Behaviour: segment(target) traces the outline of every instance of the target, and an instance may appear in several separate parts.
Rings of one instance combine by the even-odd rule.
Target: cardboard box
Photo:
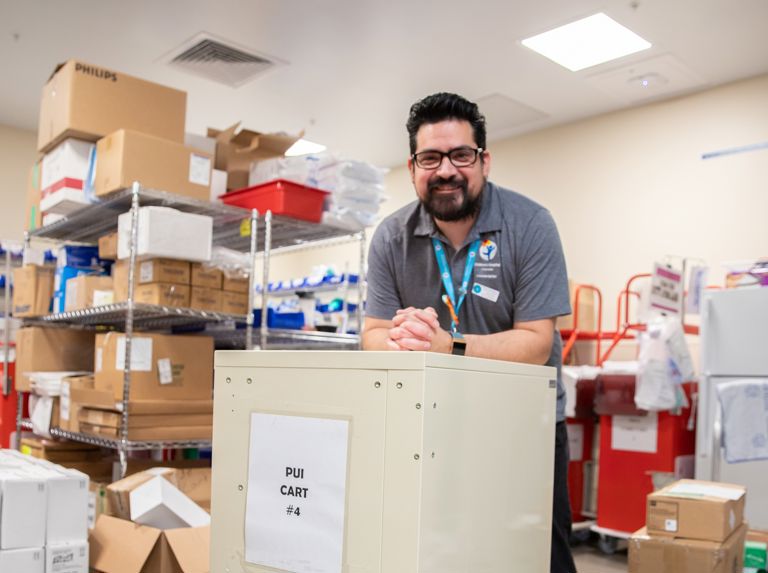
[[[210,527],[184,528],[163,531],[147,526],[138,525],[123,519],[102,515],[98,520],[89,538],[91,549],[90,566],[97,571],[108,573],[196,573],[207,571],[210,558]]]
[[[629,540],[629,573],[742,573],[744,544],[747,527],[744,523],[723,543],[710,541],[649,536],[645,528],[634,533]]]
[[[646,524],[649,535],[714,541],[721,542],[728,538],[743,522],[746,493],[745,487],[739,485],[683,479],[673,483],[647,496]]]
[[[107,497],[107,487],[108,483],[100,482],[90,481],[89,486],[88,524],[89,531],[93,529],[99,516],[103,514],[110,514]]]
[[[222,289],[223,273],[220,269],[206,266],[200,263],[192,263],[191,268],[191,279],[190,284],[194,287],[203,287],[211,289]]]
[[[293,136],[281,134],[265,134],[245,129],[238,131],[239,122],[224,130],[208,128],[207,136],[216,139],[216,150],[214,168],[227,172],[227,190],[247,188],[251,162],[281,156],[303,135]]]
[[[95,333],[91,331],[62,328],[26,327],[17,331],[15,388],[20,391],[30,391],[30,382],[26,372],[47,371],[93,371]]]
[[[113,232],[99,238],[98,243],[98,252],[99,258],[106,260],[113,260],[117,259],[117,232]]]
[[[229,314],[238,314],[243,315],[248,314],[248,294],[222,291],[222,297],[221,312]]]
[[[74,137],[88,141],[95,141],[119,129],[130,129],[181,143],[184,139],[184,132],[186,117],[186,93],[164,86],[114,71],[77,61],[71,60],[57,67],[43,90],[40,109],[38,139],[38,150],[45,153],[67,137]]]
[[[191,287],[191,298],[189,306],[191,308],[203,311],[220,312],[222,305],[222,291],[217,289],[198,287]]]
[[[143,428],[133,427],[129,421],[127,440],[136,441],[163,440],[212,440],[212,426],[155,427]],[[119,439],[121,435],[119,427],[96,425],[81,421],[79,425],[81,433],[113,440]]]
[[[0,550],[0,571],[5,572],[41,573],[45,573],[45,552],[43,547],[35,547],[31,548],[27,548],[7,550]]]
[[[65,440],[56,440],[35,436],[22,437],[20,451],[24,454],[36,459],[45,460],[57,464],[64,464],[68,462],[87,461],[100,461],[104,456],[98,447],[83,443]]]
[[[171,259],[150,259],[136,263],[134,274],[135,285],[141,285],[153,283],[166,283],[184,285],[190,285],[190,262]],[[116,301],[125,301],[128,297],[128,280],[129,262],[126,258],[116,262],[113,266],[112,271],[114,282]]]
[[[44,315],[50,312],[54,286],[54,269],[50,267],[45,267],[34,265],[27,265],[13,270],[13,289],[12,308],[13,314],[16,318]]]
[[[139,208],[138,227],[137,255],[146,258],[168,258],[199,262],[209,261],[211,257],[213,219],[208,216],[182,212],[168,207],[147,206]],[[118,258],[123,259],[130,257],[131,212],[118,216]]]
[[[133,522],[165,530],[183,527],[200,527],[210,525],[210,515],[181,491],[162,476],[156,476],[131,491],[129,495],[131,519]]]
[[[31,231],[40,227],[42,223],[42,217],[40,209],[41,191],[41,175],[40,171],[41,162],[37,161],[31,168],[28,176],[25,212],[25,217],[24,230]]]
[[[134,297],[136,303],[156,305],[182,308],[190,306],[190,287],[185,285],[181,285],[162,283],[155,283],[151,284],[135,286]]]
[[[186,414],[171,413],[165,414],[139,414],[131,413],[129,421],[129,428],[154,428],[159,429],[167,427],[202,426],[212,426],[212,413]],[[121,412],[115,409],[104,409],[92,407],[82,407],[78,413],[79,421],[94,425],[119,428],[121,421]],[[172,403],[168,409],[174,411]]]
[[[744,554],[743,573],[757,573],[768,570],[768,531],[749,530],[746,535]]]
[[[580,331],[584,332],[597,331],[595,292],[585,288],[579,288],[579,323],[578,327]],[[558,317],[556,323],[557,328],[561,330],[570,330],[574,328],[574,314]],[[568,281],[570,297],[570,304],[573,312],[576,307],[575,299],[577,283],[569,278]]]
[[[213,375],[213,339],[209,337],[135,333],[132,342],[130,400],[210,400],[212,395]],[[95,356],[95,388],[99,390],[112,390],[115,400],[123,399],[123,371],[125,359],[125,335],[118,333],[97,334]]]
[[[130,493],[157,476],[161,476],[176,487],[198,505],[207,511],[210,509],[211,491],[211,468],[179,468],[155,467],[126,477],[109,485],[107,489],[107,497],[114,516],[124,519],[130,519],[131,512]]]
[[[121,129],[99,140],[97,144],[97,159],[94,181],[94,191],[96,196],[102,196],[124,188],[129,188],[134,181],[139,181],[143,187],[185,196],[208,202],[210,197],[212,158],[209,154],[182,144],[142,133]]]
[[[81,209],[89,203],[85,193],[85,183],[88,178],[89,165],[95,147],[93,143],[71,138],[67,138],[47,153],[42,160],[42,184],[40,210],[44,213],[52,213],[66,215]]]
[[[68,280],[66,284],[65,307],[66,312],[107,304],[114,298],[112,277],[104,276],[83,275]]]
[[[49,544],[46,548],[46,572],[77,573],[88,573],[89,569],[89,546],[88,541],[84,538],[83,540],[74,542]]]
[[[79,432],[80,430],[78,414],[81,408],[91,406],[111,408],[115,407],[116,401],[111,391],[96,390],[94,386],[94,380],[91,375],[89,387],[78,383],[69,382],[65,379],[62,384],[61,409],[61,422],[63,428],[73,432]]]
[[[242,293],[248,294],[249,284],[249,277],[240,275],[228,275],[225,273],[223,277],[222,286],[222,290],[229,292]]]

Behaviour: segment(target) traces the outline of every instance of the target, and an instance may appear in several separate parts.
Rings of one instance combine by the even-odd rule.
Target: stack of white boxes
[[[0,450],[0,572],[47,573],[88,573],[88,532],[87,528],[89,487],[89,478],[85,474],[10,450]]]

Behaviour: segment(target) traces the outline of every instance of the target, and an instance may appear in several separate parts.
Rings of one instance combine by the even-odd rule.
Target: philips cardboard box
[[[210,400],[212,395],[214,341],[211,337],[134,333],[131,352],[131,377],[130,400]],[[126,343],[124,334],[113,332],[97,335],[96,340],[94,381],[96,390],[112,390],[115,400],[123,400],[123,373]]]
[[[742,524],[723,542],[650,536],[644,528],[634,533],[629,540],[629,573],[742,573],[743,562],[744,542],[747,529],[746,524]]]
[[[69,279],[66,284],[65,305],[65,311],[69,312],[96,306],[100,306],[110,304],[114,301],[114,294],[112,277],[104,276],[84,275]]]
[[[222,312],[222,291],[218,289],[192,286],[191,289],[191,293],[190,308],[203,311],[218,312]]]
[[[190,284],[194,287],[202,287],[214,289],[222,289],[223,273],[220,269],[208,267],[200,263],[193,263],[191,266],[191,279]]]
[[[130,129],[181,143],[184,138],[187,93],[108,69],[77,61],[71,60],[57,68],[43,89],[40,109],[38,139],[38,151],[45,152],[67,137],[74,137],[88,141],[95,141],[119,129]]]
[[[212,247],[213,225],[213,217],[180,211],[167,207],[147,206],[139,208],[138,227],[137,256],[144,258],[167,258],[198,262],[210,261]],[[118,259],[130,258],[131,212],[118,216]]]
[[[139,181],[143,187],[189,197],[207,202],[210,198],[212,159],[211,155],[199,150],[187,147],[182,144],[142,133],[121,129],[99,140],[97,144],[97,159],[94,183],[95,196],[102,196],[117,190],[127,188],[135,181]]]
[[[26,265],[13,271],[13,296],[12,301],[13,315],[18,318],[48,314],[51,308],[54,286],[54,269],[50,267],[45,267],[34,265]]]
[[[743,523],[746,494],[745,488],[739,485],[693,480],[680,480],[648,495],[646,521],[647,531],[649,535],[723,542]]]
[[[248,294],[249,284],[249,277],[240,275],[227,275],[225,272],[223,279],[222,286],[222,290],[229,292],[242,293]]]
[[[239,122],[224,130],[209,128],[207,136],[216,140],[215,168],[227,172],[227,190],[247,188],[251,162],[281,156],[302,136],[291,136],[283,134],[265,134],[245,129],[238,131]]]
[[[186,261],[167,259],[149,259],[137,263],[134,274],[134,285],[144,285],[154,283],[162,283],[178,285],[190,285],[190,263]],[[116,301],[125,301],[128,297],[128,279],[129,263],[127,259],[116,261],[112,271],[114,282]],[[175,305],[177,306],[189,306],[188,305]],[[187,301],[189,294],[187,291]]]
[[[222,299],[221,312],[229,314],[248,314],[248,293],[241,293],[222,291],[221,295]]]
[[[26,372],[47,371],[93,371],[95,333],[91,331],[68,328],[24,327],[17,332],[16,367],[15,388],[20,391],[30,391],[30,382]]]

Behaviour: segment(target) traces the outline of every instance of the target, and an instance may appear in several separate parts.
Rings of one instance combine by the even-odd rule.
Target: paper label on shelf
[[[616,450],[652,453],[656,453],[658,437],[658,418],[657,413],[651,412],[644,416],[612,416],[611,443],[611,448]]]
[[[153,272],[154,266],[152,261],[145,261],[140,264],[139,283],[149,283],[153,282]]]
[[[158,359],[157,363],[158,367],[159,379],[160,384],[169,384],[173,382],[172,367],[170,358],[164,358],[162,359]]]
[[[250,236],[251,232],[251,223],[250,219],[242,219],[240,226],[240,236],[243,237]]]
[[[579,424],[569,424],[567,430],[568,430],[569,450],[570,461],[580,461],[583,459],[584,441],[584,427]]]
[[[145,337],[136,337],[132,337],[130,369],[133,371],[139,371],[152,372],[152,339]],[[120,336],[117,341],[115,365],[115,370],[123,370],[125,364],[126,342],[125,336]]]
[[[211,158],[191,153],[190,156],[189,179],[191,183],[202,185],[206,187],[210,185],[211,167]]]
[[[69,421],[70,417],[70,383],[65,381],[61,382],[60,399],[60,419]]]
[[[251,413],[248,483],[245,524],[245,558],[247,562],[294,573],[309,571],[307,564],[312,563],[312,573],[341,573],[344,529],[349,422],[345,420]]]

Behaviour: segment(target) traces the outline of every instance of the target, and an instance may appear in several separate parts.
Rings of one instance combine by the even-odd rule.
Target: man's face
[[[455,167],[448,157],[443,157],[441,163],[435,169],[424,169],[419,167],[411,157],[408,162],[412,180],[418,197],[426,209],[435,219],[443,221],[459,221],[475,215],[479,209],[481,196],[490,168],[490,155],[485,150],[473,165],[465,167]],[[416,154],[426,151],[437,151],[446,153],[457,148],[477,148],[470,122],[460,120],[447,120],[438,123],[422,125],[416,135]]]

